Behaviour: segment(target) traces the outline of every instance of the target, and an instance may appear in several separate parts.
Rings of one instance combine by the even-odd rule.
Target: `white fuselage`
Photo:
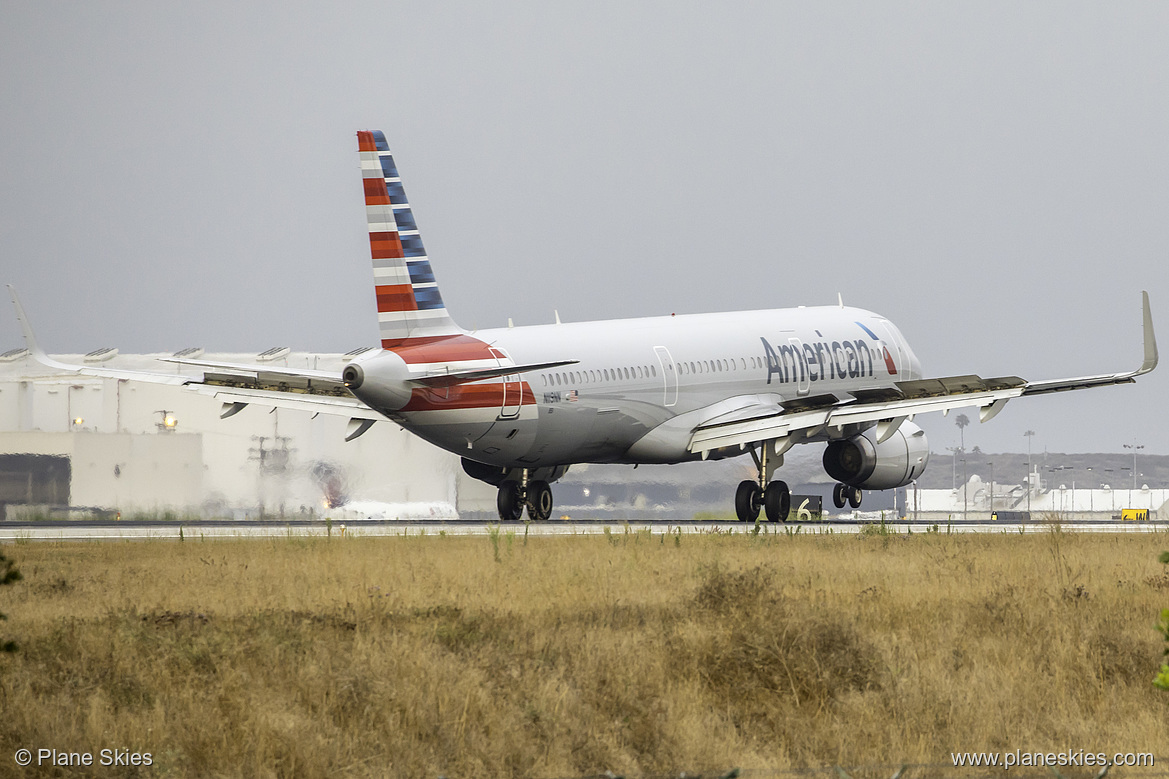
[[[897,328],[882,316],[857,308],[817,307],[644,318],[494,329],[468,333],[520,366],[576,359],[574,364],[456,387],[415,389],[408,404],[380,390],[376,380],[354,392],[360,399],[425,439],[472,460],[505,467],[537,468],[584,462],[671,463],[697,458],[687,447],[693,427],[750,404],[788,404],[827,395],[846,401],[850,392],[891,387],[894,382],[921,378],[920,365]],[[360,361],[367,375],[376,376],[387,353]],[[436,364],[411,363],[411,374],[433,370]]]

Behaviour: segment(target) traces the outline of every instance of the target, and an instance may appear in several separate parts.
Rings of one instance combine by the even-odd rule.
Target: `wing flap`
[[[689,448],[691,452],[701,452],[731,446],[740,446],[789,437],[801,432],[805,437],[817,434],[827,428],[892,421],[899,417],[909,418],[917,414],[974,406],[988,407],[1021,395],[1024,388],[1016,386],[999,389],[955,393],[950,395],[934,396],[862,403],[843,403],[827,408],[775,414],[739,421],[722,422],[717,421],[699,426],[692,432]]]
[[[241,404],[230,415],[237,413],[247,405],[256,405],[273,408],[282,408],[362,419],[381,420],[386,418],[354,398],[318,396],[298,396],[286,392],[258,389],[227,387],[203,384],[190,384],[186,389],[216,398],[227,404]]]

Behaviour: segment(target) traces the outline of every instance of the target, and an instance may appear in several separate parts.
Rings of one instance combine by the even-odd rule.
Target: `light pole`
[[[991,471],[991,477],[989,499],[989,507],[992,514],[994,509],[993,501],[994,497],[994,462],[988,461]]]
[[[1028,515],[1031,511],[1032,475],[1031,449],[1032,439],[1035,435],[1035,430],[1026,430],[1023,435],[1027,438],[1028,448],[1028,459],[1027,463],[1028,467],[1027,479],[1027,483]]]
[[[960,448],[952,447],[947,447],[947,451],[951,452],[952,458],[952,490],[956,490],[956,464],[958,459],[957,455],[961,451]]]
[[[1123,447],[1127,449],[1131,449],[1133,453],[1133,466],[1132,470],[1133,474],[1133,490],[1135,491],[1137,487],[1137,451],[1143,449],[1145,445],[1138,445],[1134,440],[1134,444],[1123,444]]]
[[[964,456],[962,460],[964,467],[964,474],[963,503],[963,521],[967,521],[967,498],[969,483],[966,459]]]

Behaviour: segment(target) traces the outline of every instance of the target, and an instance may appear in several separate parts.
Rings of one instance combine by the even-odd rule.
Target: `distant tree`
[[[20,580],[22,576],[19,571],[15,567],[14,563],[2,554],[0,554],[0,586],[8,585]],[[14,642],[0,640],[0,651],[7,652],[13,652],[18,648]],[[5,614],[0,613],[0,621],[8,619]]]
[[[971,423],[969,419],[965,414],[958,414],[955,419],[955,423],[960,432],[960,447],[964,452],[964,428]]]
[[[1163,663],[1158,674],[1153,681],[1154,686],[1162,690],[1169,691],[1169,663]],[[1169,643],[1169,607],[1161,610],[1159,622],[1157,628],[1164,638],[1167,643]],[[1163,564],[1169,565],[1169,550],[1161,553],[1159,560]],[[1164,656],[1169,657],[1169,645],[1164,651]]]

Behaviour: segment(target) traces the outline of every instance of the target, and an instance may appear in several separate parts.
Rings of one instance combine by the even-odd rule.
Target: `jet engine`
[[[829,476],[844,484],[858,488],[882,490],[904,486],[920,476],[927,466],[929,455],[928,444],[924,431],[913,423],[906,421],[886,440],[878,444],[876,427],[851,438],[830,442],[823,455],[823,466]]]

